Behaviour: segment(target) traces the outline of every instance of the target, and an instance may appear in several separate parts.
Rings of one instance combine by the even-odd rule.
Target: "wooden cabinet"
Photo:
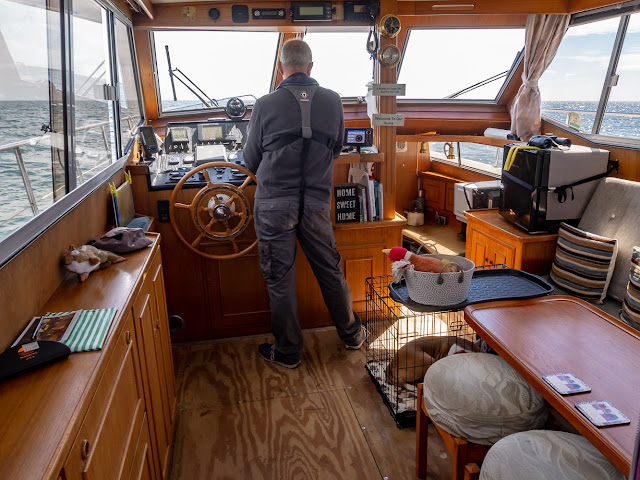
[[[419,173],[424,191],[426,210],[450,217],[454,217],[455,183],[462,181],[458,179],[447,175],[429,171]]]
[[[143,419],[143,425],[138,438],[132,466],[129,476],[127,478],[130,480],[154,480],[154,464],[151,450],[151,446],[148,423],[146,413]]]
[[[548,234],[532,235],[518,228],[500,216],[497,209],[486,209],[484,210],[474,210],[465,212],[468,221],[467,228],[467,235],[466,254],[477,266],[503,264],[510,267],[541,275],[549,274],[555,254],[557,239],[557,234]]]
[[[129,313],[112,355],[88,410],[64,467],[65,479],[98,480],[128,479],[138,439],[146,427],[144,398],[138,361],[136,338],[133,321],[133,315]]]
[[[159,478],[166,478],[169,464],[170,446],[172,442],[176,400],[172,358],[169,339],[168,322],[164,297],[164,285],[159,250],[152,261],[147,275],[133,306],[140,360],[146,404],[150,427],[151,443],[154,456],[156,470],[160,473]]]

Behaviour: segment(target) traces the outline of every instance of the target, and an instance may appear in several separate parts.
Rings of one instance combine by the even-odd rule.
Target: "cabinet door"
[[[175,377],[172,354],[168,319],[162,266],[160,253],[158,251],[152,263],[151,270],[155,303],[155,326],[157,333],[154,337],[156,344],[156,350],[159,361],[160,378],[162,386],[162,392],[164,396],[163,404],[167,409],[167,414],[165,418],[165,431],[170,442],[172,440],[176,405]]]
[[[366,284],[366,278],[381,276],[385,274],[385,263],[389,260],[381,250],[388,247],[382,243],[359,248],[351,247],[340,248],[340,252],[342,257],[342,267],[345,278],[352,294],[354,311],[363,312],[366,310],[365,300]]]
[[[473,229],[471,232],[471,246],[470,259],[478,266],[488,266],[502,264],[514,268],[515,251],[515,247],[496,240],[480,231]]]
[[[454,212],[454,206],[455,184],[447,181],[445,189],[446,190],[445,197],[445,211],[450,212]]]
[[[145,413],[144,398],[138,366],[135,333],[131,313],[129,313],[110,359],[64,467],[65,479],[70,480],[74,479],[93,480],[110,480],[126,478],[130,470],[134,451]]]
[[[153,450],[157,468],[161,474],[157,478],[166,478],[166,469],[168,465],[169,447],[171,439],[167,437],[166,419],[169,415],[166,399],[163,374],[161,353],[157,349],[157,337],[161,334],[157,328],[154,312],[157,308],[155,304],[155,293],[153,287],[152,276],[148,275],[134,304],[134,311],[142,371],[147,373],[144,377],[146,408],[149,413],[149,419]]]
[[[148,424],[146,415],[145,415],[141,431],[140,432],[133,462],[129,477],[129,480],[154,480],[154,471],[153,458],[151,452],[151,447]]]
[[[426,208],[430,210],[441,211],[445,209],[446,182],[438,181],[426,178],[428,179],[423,179],[424,183]]]

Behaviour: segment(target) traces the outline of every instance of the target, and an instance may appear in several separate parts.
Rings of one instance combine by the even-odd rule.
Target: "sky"
[[[172,99],[164,46],[169,44],[173,67],[181,70],[209,95],[215,98],[252,94],[258,97],[268,92],[274,61],[277,38],[276,32],[230,32],[162,31],[155,33],[157,57],[162,99]],[[412,31],[398,82],[407,84],[407,98],[442,98],[492,75],[509,69],[517,53],[523,47],[524,29],[447,29]],[[599,100],[613,42],[619,19],[570,28],[554,60],[539,82],[543,100]],[[311,74],[322,85],[335,90],[344,96],[365,96],[367,82],[372,80],[372,63],[365,49],[367,32],[346,33],[342,32],[322,33],[311,31],[306,38],[314,53],[314,67]],[[0,30],[23,78],[37,72],[42,78],[28,79],[46,81],[47,54],[43,46],[47,44],[45,11],[5,0],[0,0],[3,14],[0,18]],[[620,82],[612,91],[611,100],[640,100],[640,14],[635,13],[630,24],[618,70]],[[74,19],[75,66],[77,75],[89,75],[105,59],[105,44],[94,22]],[[493,99],[502,84],[501,79],[460,98]],[[195,98],[186,88],[177,85],[178,100],[190,100]],[[75,4],[89,3],[89,0],[76,0]],[[0,57],[0,67],[8,59]]]

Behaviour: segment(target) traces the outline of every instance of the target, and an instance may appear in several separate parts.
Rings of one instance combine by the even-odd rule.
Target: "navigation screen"
[[[365,130],[348,130],[347,133],[347,142],[345,143],[352,144],[365,144],[366,135],[365,134]]]
[[[222,126],[218,125],[202,125],[200,140],[204,141],[215,140],[224,140],[223,130]]]
[[[173,143],[174,142],[188,142],[189,140],[187,132],[187,128],[172,128],[170,131]]]

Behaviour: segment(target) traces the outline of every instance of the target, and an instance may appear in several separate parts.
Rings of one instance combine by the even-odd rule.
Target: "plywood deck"
[[[178,390],[178,410],[170,480],[215,479],[306,479],[415,479],[415,428],[398,429],[366,371],[364,351],[347,351],[332,327],[304,331],[305,348],[301,366],[292,370],[265,362],[256,351],[260,343],[273,340],[269,335],[177,345],[173,348]],[[429,436],[429,480],[451,479],[451,460],[439,436],[430,425]]]

